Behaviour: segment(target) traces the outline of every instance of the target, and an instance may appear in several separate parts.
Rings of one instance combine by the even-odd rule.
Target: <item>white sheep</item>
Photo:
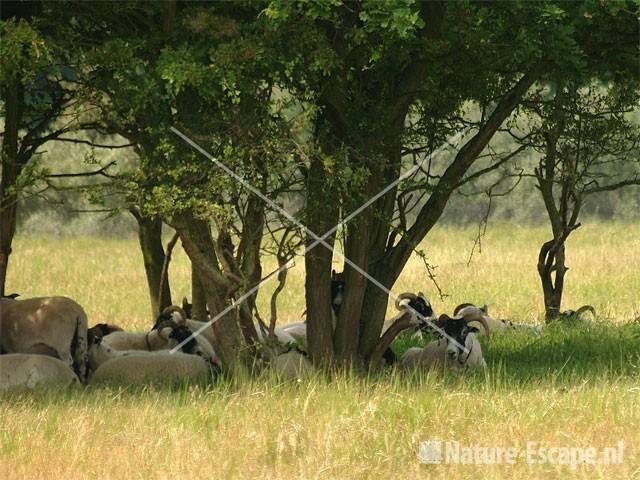
[[[86,313],[80,305],[71,299],[59,296],[19,300],[4,298],[0,299],[0,351],[7,353],[37,353],[55,356],[71,367],[83,382],[86,376],[87,328],[88,324]]]
[[[477,314],[483,316],[490,333],[494,333],[507,330],[527,330],[536,333],[540,333],[541,329],[540,325],[535,325],[519,323],[515,323],[508,320],[500,319],[495,319],[488,314],[488,308],[486,304],[482,307],[478,307],[472,304],[465,303],[458,306],[454,309],[454,317],[462,316],[462,317],[473,314]],[[482,330],[478,333],[483,334],[486,332],[483,325],[477,321],[471,321],[472,324],[477,327],[482,326]]]
[[[184,353],[200,355],[208,361],[213,363],[220,362],[213,348],[206,338],[198,336],[193,337],[193,333],[188,327],[181,325],[176,325],[171,321],[160,322],[157,328],[145,333],[141,332],[114,332],[103,337],[103,342],[114,349],[124,351],[155,351],[170,350],[180,346],[180,351]]]
[[[469,323],[476,321],[482,324],[486,332],[490,331],[483,316],[473,313],[463,317],[450,318],[445,315],[441,316],[437,324],[445,333],[444,338],[430,342],[423,348],[411,348],[401,357],[400,364],[403,368],[439,369],[443,371],[447,368],[454,370],[470,368],[486,368],[486,362],[483,357],[480,343],[476,335],[478,329],[469,325]]]
[[[307,377],[312,374],[314,370],[313,366],[307,357],[303,354],[295,350],[290,351],[279,355],[272,361],[272,366],[276,374],[280,379],[287,380],[293,380]]]
[[[183,380],[191,381],[212,378],[212,366],[203,358],[199,356],[181,353],[171,353],[167,351],[130,353],[109,360],[100,365],[90,378],[90,383],[114,382],[137,383],[160,382],[169,382]]]
[[[190,306],[184,298],[183,303],[183,308],[173,305],[166,308],[158,318],[157,323],[167,319],[170,316],[176,323],[185,325],[198,337],[203,337],[212,345],[216,344],[215,334],[211,323],[195,320],[187,317],[186,310],[184,305]],[[276,327],[274,331],[277,340],[281,345],[286,346],[297,343],[296,339],[280,327]],[[259,324],[255,323],[254,326],[257,334],[257,338],[260,343],[266,344],[266,336]]]
[[[148,332],[129,332],[119,331],[113,332],[103,337],[103,341],[112,347],[117,350],[137,350],[148,351],[167,350],[175,347],[178,343],[176,339],[171,338],[174,329],[170,327],[165,327],[160,329],[155,329]]]
[[[0,390],[7,390],[17,388],[33,389],[42,386],[51,386],[53,385],[65,387],[71,385],[80,383],[79,379],[70,367],[60,360],[49,356],[34,354],[5,354],[0,356]]]
[[[292,337],[296,343],[301,349],[306,351],[307,347],[307,324],[304,322],[294,322],[280,326],[280,329],[285,333]]]

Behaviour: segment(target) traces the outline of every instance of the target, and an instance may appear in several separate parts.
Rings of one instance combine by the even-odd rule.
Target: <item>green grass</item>
[[[569,242],[566,307],[592,302],[601,318],[592,325],[554,325],[537,335],[522,331],[507,332],[482,341],[488,370],[471,374],[405,374],[390,370],[368,376],[341,374],[330,379],[320,374],[302,382],[280,382],[269,374],[223,378],[212,385],[191,385],[86,387],[0,395],[0,478],[171,478],[175,477],[260,478],[632,478],[640,476],[640,325],[630,321],[639,314],[640,225],[598,224],[584,226]],[[8,289],[27,295],[66,294],[78,300],[88,311],[91,323],[106,321],[141,330],[150,324],[144,274],[135,239],[55,238],[20,238],[16,244]],[[438,299],[419,261],[413,258],[401,278],[397,290],[425,290],[440,313],[464,301],[488,303],[497,316],[536,323],[542,314],[539,288],[535,274],[536,247],[545,236],[545,229],[502,226],[494,227],[484,241],[483,253],[466,266],[474,229],[440,228],[424,243],[432,263],[438,264],[439,281],[450,297]],[[419,465],[416,455],[420,442],[433,439],[456,440],[464,446],[524,447],[528,441],[554,446],[604,448],[625,441],[624,463],[617,465],[584,466],[534,465]],[[299,261],[279,302],[281,321],[296,320],[305,308],[300,287],[303,273]],[[176,299],[188,293],[189,269],[183,252],[177,250],[171,272]],[[397,352],[423,342],[405,334],[393,344]],[[271,285],[260,298],[264,308]]]

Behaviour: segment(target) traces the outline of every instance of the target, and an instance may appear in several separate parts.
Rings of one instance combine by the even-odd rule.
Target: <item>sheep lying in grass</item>
[[[488,314],[488,309],[487,305],[479,307],[469,303],[464,303],[454,308],[454,317],[465,316],[471,314],[478,314],[483,316],[489,332],[492,333],[508,330],[526,330],[539,333],[541,329],[541,327],[537,325],[519,323],[515,323],[508,320],[500,319],[495,319]],[[487,333],[483,325],[476,321],[474,326],[478,327],[483,326],[479,333],[482,334]]]
[[[178,307],[171,306],[164,310],[160,315],[151,331],[147,332],[133,332],[115,331],[102,337],[110,346],[118,350],[131,350],[154,351],[172,349],[186,341],[181,347],[182,351],[188,353],[197,348],[211,361],[216,357],[215,352],[210,342],[202,335],[193,336],[193,331],[187,326],[184,311]]]
[[[410,348],[401,358],[400,363],[403,368],[438,369],[443,371],[447,368],[454,370],[471,368],[472,369],[487,367],[483,357],[481,346],[476,336],[478,329],[468,324],[477,321],[484,326],[488,339],[490,330],[483,316],[476,313],[470,313],[463,317],[457,317],[451,318],[443,314],[435,324],[444,330],[445,336],[428,344],[423,348]]]
[[[584,314],[590,313],[595,320],[596,316],[596,311],[594,307],[590,305],[584,305],[574,311],[570,309],[560,312],[558,319],[564,321],[579,320],[577,321],[587,322],[591,320]]]
[[[166,350],[174,347],[179,343],[175,337],[173,326],[166,326],[162,328],[152,330],[148,332],[131,332],[117,331],[104,336],[103,340],[112,347],[117,350],[132,350],[151,351]]]
[[[21,388],[32,389],[42,386],[67,386],[80,383],[79,379],[67,364],[55,358],[49,356],[33,354],[6,354],[0,356],[0,390],[21,389]]]
[[[287,380],[293,380],[307,377],[312,374],[314,370],[313,366],[306,355],[296,350],[291,350],[291,351],[278,355],[272,362],[272,366],[276,374],[280,379]]]
[[[305,351],[307,350],[307,326],[305,322],[294,322],[280,326],[280,329],[285,333],[292,337],[295,341],[299,348]]]
[[[186,324],[194,333],[198,332],[196,337],[201,336],[205,338],[211,345],[215,345],[215,334],[212,325],[207,322],[198,321],[190,318],[189,315],[192,310],[191,304],[184,298],[182,308],[175,306],[167,307],[158,318],[157,322],[168,319],[170,315],[176,322]],[[278,343],[283,346],[293,344],[297,344],[297,340],[281,327],[276,327],[274,332]],[[255,328],[259,342],[266,345],[267,332],[264,332],[260,325],[256,323]]]
[[[61,360],[76,372],[82,382],[86,376],[87,328],[87,317],[82,307],[70,298],[56,296],[18,300],[7,298],[0,298],[0,351],[6,353],[35,353],[53,356]]]
[[[190,380],[203,377],[219,370],[219,362],[215,356],[211,361],[200,350],[190,353],[177,352],[173,353],[167,350],[155,351],[128,350],[122,351],[114,349],[107,343],[96,337],[88,350],[88,362],[90,371],[94,372],[90,378],[91,382],[112,381],[144,382],[149,381],[171,381],[183,378]]]
[[[186,381],[193,381],[211,378],[213,371],[211,366],[206,360],[199,356],[181,353],[171,353],[167,351],[160,351],[156,352],[138,352],[114,358],[100,365],[90,378],[91,383],[115,382],[136,383]]]
[[[185,342],[177,353],[189,354],[199,356],[209,363],[220,368],[220,360],[211,347],[207,345],[206,340],[201,344],[191,337],[192,332],[185,327],[181,326],[173,327],[175,326],[163,327],[162,325],[159,331],[171,341],[168,345],[175,344],[173,348],[177,347],[180,343]],[[128,349],[120,349],[114,348],[108,340],[108,336],[103,338],[98,336],[94,336],[88,350],[87,360],[89,369],[94,372],[101,364],[114,358],[136,354],[141,355],[145,354],[166,352],[170,348],[156,350]],[[205,348],[200,347],[205,344]],[[170,328],[171,332],[167,333]]]

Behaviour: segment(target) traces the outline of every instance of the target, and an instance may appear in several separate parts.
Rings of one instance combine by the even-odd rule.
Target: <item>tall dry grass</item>
[[[211,386],[87,387],[69,390],[0,395],[0,478],[303,478],[359,479],[364,478],[581,478],[623,479],[640,477],[640,342],[636,326],[616,326],[606,323],[581,329],[550,329],[539,338],[520,332],[497,337],[484,347],[489,366],[485,374],[438,377],[387,372],[368,378],[345,375],[330,380],[319,375],[301,383],[282,383],[267,374],[258,377],[223,379]],[[20,237],[16,243],[8,288],[26,296],[62,294],[75,298],[87,309],[92,323],[110,321],[131,328],[145,328],[151,323],[142,264],[134,239]],[[438,266],[438,282],[449,296],[440,301],[419,260],[413,258],[398,283],[397,290],[425,290],[439,311],[449,311],[461,301],[487,302],[498,315],[529,322],[541,317],[542,307],[535,269],[536,249],[545,238],[544,228],[524,228],[502,224],[491,229],[468,267],[467,262],[474,235],[473,229],[439,228],[423,245],[431,263]],[[601,314],[620,325],[639,313],[640,225],[596,224],[580,229],[569,241],[566,306],[593,303]],[[526,449],[527,441],[548,447],[613,447],[624,440],[624,461],[618,465],[586,465],[575,467],[550,464],[529,465],[522,456],[514,465],[420,465],[416,457],[420,442],[434,439],[459,441],[462,446],[511,447]],[[289,275],[288,289],[280,296],[281,321],[297,319],[304,309],[302,261]],[[177,251],[170,273],[176,299],[189,294],[189,269],[184,253]],[[265,307],[269,292],[267,288],[260,300]]]
[[[421,246],[431,264],[436,266],[436,280],[447,296],[441,300],[421,261],[416,255],[411,259],[393,290],[398,292],[423,290],[430,299],[438,312],[450,312],[457,304],[468,301],[488,305],[495,316],[527,322],[537,321],[543,314],[542,294],[536,271],[537,253],[542,242],[548,239],[547,227],[524,227],[505,223],[490,227],[481,244],[481,252],[477,249],[468,263],[476,232],[475,228],[440,227],[433,231]],[[101,238],[17,237],[10,266],[8,290],[28,296],[59,294],[71,296],[85,307],[92,322],[114,322],[129,328],[146,328],[151,322],[149,303],[142,259],[135,239]],[[564,304],[566,308],[575,308],[586,303],[593,304],[601,316],[619,322],[640,316],[640,298],[636,295],[640,288],[640,224],[600,223],[585,225],[568,239],[567,262],[570,269],[567,275]],[[304,260],[299,258],[296,265],[288,274],[288,287],[280,294],[278,304],[280,321],[298,321],[304,311]],[[174,253],[170,271],[173,297],[178,303],[184,295],[190,297],[190,271],[186,254],[178,247]],[[260,311],[268,312],[268,302],[276,280],[265,283],[259,298]],[[278,267],[275,261],[266,259],[263,269],[266,273]],[[337,257],[336,268],[340,268]]]

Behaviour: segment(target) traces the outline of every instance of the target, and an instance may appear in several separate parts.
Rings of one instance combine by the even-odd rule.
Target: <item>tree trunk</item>
[[[6,88],[4,101],[5,105],[5,127],[2,148],[2,177],[0,181],[0,296],[5,295],[7,273],[12,243],[15,233],[16,225],[18,193],[15,189],[17,185],[17,180],[24,165],[18,154],[19,133],[24,107],[24,92],[23,87],[18,80],[9,83]]]
[[[398,277],[393,275],[394,271],[388,269],[384,261],[392,226],[391,222],[396,204],[397,187],[393,189],[371,206],[373,215],[375,219],[369,244],[369,273],[381,283],[386,288],[390,290]],[[366,288],[365,297],[360,318],[360,333],[358,350],[360,357],[368,361],[373,350],[379,340],[384,325],[389,297],[386,292],[368,281]],[[388,163],[381,176],[383,180],[378,186],[377,191],[397,179],[400,174],[401,160],[400,125],[395,128],[399,132],[387,145],[382,148],[384,156]]]
[[[192,318],[199,321],[207,321],[208,318],[205,293],[197,274],[196,268],[191,264],[192,306]]]
[[[162,220],[157,217],[149,217],[132,211],[133,216],[135,217],[138,224],[138,232],[139,244],[142,252],[150,299],[151,307],[152,320],[155,320],[161,311],[172,303],[169,278],[167,277],[163,283],[162,287],[162,296],[160,292],[163,266],[165,257],[165,253],[162,241]]]
[[[334,336],[334,343],[336,359],[339,364],[345,367],[353,367],[359,365],[358,354],[358,348],[360,332],[360,319],[366,290],[369,280],[349,265],[345,265],[345,288],[344,297],[337,321]],[[363,212],[360,217],[347,227],[347,237],[345,243],[345,256],[352,262],[363,270],[368,272],[368,248],[371,219],[371,212]]]
[[[562,301],[565,274],[568,269],[565,264],[565,243],[568,233],[559,238],[555,238],[547,242],[541,247],[537,267],[543,291],[545,307],[545,319],[547,323],[557,318],[560,312]]]
[[[333,341],[333,330],[331,298],[331,288],[332,252],[320,244],[306,252],[305,257],[306,276],[305,281],[305,290],[307,314],[307,333],[309,353],[314,364],[327,366],[332,364],[334,352]],[[337,192],[333,191],[328,187],[329,183],[321,158],[316,157],[311,160],[307,184],[307,210],[306,221],[318,235],[322,236],[325,232],[334,227],[338,220],[338,201]],[[326,239],[326,243],[333,246],[335,241],[335,234]],[[315,243],[315,239],[308,234],[306,241],[307,246]]]
[[[388,245],[383,257],[377,262],[378,255],[370,256],[375,263],[374,271],[380,275],[381,283],[391,289],[416,247],[426,236],[439,220],[450,197],[465,175],[500,127],[513,111],[531,86],[547,68],[546,64],[538,63],[531,68],[498,103],[495,109],[479,130],[459,151],[454,160],[445,171],[425,204],[421,209],[415,222],[395,245]],[[361,335],[360,350],[362,357],[369,359],[376,345],[380,340],[388,298],[384,293],[375,291],[377,287],[369,285],[365,302],[370,328],[366,334]]]
[[[194,218],[191,214],[186,214],[172,224],[180,236],[182,245],[190,259],[204,291],[210,315],[215,317],[222,313],[229,305],[228,301],[229,293],[234,286],[221,270],[220,265],[215,253],[214,244],[208,222]],[[212,325],[217,342],[214,346],[224,365],[233,370],[247,363],[246,352],[243,348],[243,339],[239,328],[235,309],[231,309],[215,321]]]

